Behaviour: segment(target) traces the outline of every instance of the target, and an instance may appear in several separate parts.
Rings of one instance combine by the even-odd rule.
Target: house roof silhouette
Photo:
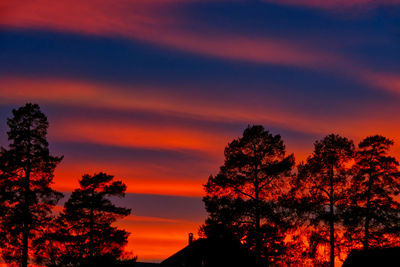
[[[361,266],[365,267],[380,266],[400,266],[400,247],[393,247],[391,248],[384,248],[370,249],[366,251],[362,250],[352,250],[342,266],[345,267]]]
[[[208,243],[207,239],[199,239],[194,241],[190,244],[166,259],[161,263],[162,265],[177,266],[205,266],[205,262],[206,254],[208,254],[207,243]]]
[[[235,242],[230,240],[215,238],[201,238],[191,242],[184,248],[171,256],[162,262],[161,265],[175,267],[214,267],[228,266],[232,267],[247,266],[255,266],[252,260],[254,260],[240,242]]]

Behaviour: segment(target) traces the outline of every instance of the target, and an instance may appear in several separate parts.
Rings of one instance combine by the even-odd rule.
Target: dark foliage
[[[123,197],[127,186],[120,181],[115,181],[113,176],[103,173],[99,173],[94,175],[84,175],[80,181],[80,188],[73,191],[69,199],[65,204],[63,210],[58,217],[53,229],[48,232],[49,240],[52,240],[52,244],[46,244],[42,242],[43,246],[40,255],[42,262],[48,265],[61,266],[71,265],[74,266],[111,266],[124,263],[121,259],[123,255],[123,249],[126,244],[129,233],[112,225],[118,219],[126,216],[130,214],[130,209],[118,207],[112,203],[109,197]],[[124,262],[125,263],[136,260],[133,258]]]
[[[355,150],[352,140],[332,134],[314,143],[314,152],[304,163],[298,164],[297,173],[291,173],[294,165],[294,155],[286,156],[286,149],[280,135],[273,135],[260,126],[247,126],[242,136],[229,143],[224,152],[225,160],[216,176],[210,176],[204,187],[207,195],[203,199],[208,215],[205,224],[201,226],[200,233],[204,238],[197,240],[164,262],[187,266],[296,266],[300,265],[333,266],[335,261],[352,249],[363,247],[364,252],[353,250],[347,262],[382,262],[384,255],[395,256],[398,248],[385,250],[381,247],[399,246],[400,220],[400,174],[398,161],[388,153],[394,142],[380,135],[366,137]],[[57,217],[52,214],[54,207],[63,195],[51,188],[55,168],[63,158],[51,156],[46,138],[48,126],[47,118],[36,104],[27,104],[13,112],[13,117],[7,120],[9,147],[0,149],[0,246],[2,258],[10,266],[27,266],[29,262],[50,266],[134,266],[136,259],[125,254],[124,250],[129,233],[114,226],[116,220],[129,215],[131,210],[114,205],[112,198],[125,196],[126,186],[122,181],[116,181],[113,176],[103,173],[82,176],[79,189],[74,190]],[[321,247],[330,247],[330,257],[321,254]]]
[[[9,263],[18,263],[18,265],[27,266],[30,250],[35,248],[35,241],[43,236],[43,232],[52,221],[51,212],[53,207],[63,195],[51,188],[54,170],[63,157],[55,157],[50,155],[46,137],[48,126],[47,118],[40,110],[38,105],[29,103],[22,107],[13,111],[13,117],[7,120],[9,131],[7,132],[10,143],[8,149],[1,148],[0,157],[0,195],[2,217],[1,224],[1,252],[4,260]]]
[[[355,157],[354,174],[352,177],[352,185],[349,192],[350,197],[346,207],[345,220],[349,239],[353,239],[353,246],[362,243],[366,251],[371,244],[372,247],[393,246],[400,231],[400,203],[397,197],[400,191],[400,174],[398,168],[399,164],[395,158],[388,155],[388,151],[394,142],[380,135],[376,135],[365,138],[358,146],[359,148]]]
[[[348,201],[347,189],[351,173],[346,164],[350,163],[354,155],[354,147],[353,142],[344,137],[332,134],[319,141],[315,142],[313,155],[308,158],[306,163],[299,164],[298,169],[298,174],[293,181],[292,188],[292,194],[297,196],[298,207],[305,219],[306,224],[316,229],[310,237],[309,243],[313,246],[311,255],[315,257],[315,254],[317,250],[318,242],[324,242],[329,240],[330,248],[330,265],[334,267],[335,255],[335,224],[339,222],[338,209],[343,203]],[[327,227],[330,231],[325,231]]]
[[[247,246],[257,258],[259,263],[277,260],[284,252],[283,240],[284,238],[285,220],[279,212],[278,199],[285,187],[286,179],[294,164],[294,159],[293,155],[286,156],[283,141],[279,135],[272,135],[261,126],[249,126],[240,138],[234,140],[225,148],[225,162],[216,176],[210,176],[205,186],[207,194],[204,200],[209,216],[204,227],[206,235],[211,231],[209,229],[217,225],[225,227]]]

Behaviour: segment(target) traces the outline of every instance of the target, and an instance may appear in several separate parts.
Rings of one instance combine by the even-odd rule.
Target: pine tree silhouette
[[[2,239],[0,243],[2,256],[7,263],[15,262],[24,267],[28,265],[29,257],[29,252],[32,248],[33,241],[41,237],[43,231],[51,221],[51,212],[53,207],[63,195],[55,191],[51,187],[54,171],[57,165],[63,158],[50,155],[46,138],[48,123],[46,116],[40,111],[40,107],[36,104],[29,103],[13,111],[13,117],[8,119],[7,123],[10,129],[7,133],[10,142],[8,150],[2,147],[0,157],[1,168],[0,183],[2,215],[1,225]]]
[[[285,178],[287,178],[294,164],[294,159],[293,155],[286,156],[285,147],[280,135],[272,135],[261,126],[248,126],[240,138],[233,140],[225,149],[225,162],[216,176],[210,176],[205,186],[207,195],[204,199],[209,216],[208,223],[215,222],[236,227],[233,232],[241,235],[246,241],[246,245],[253,251],[260,263],[276,255],[283,254],[283,233],[280,228],[284,223],[277,210],[276,200],[282,193]]]

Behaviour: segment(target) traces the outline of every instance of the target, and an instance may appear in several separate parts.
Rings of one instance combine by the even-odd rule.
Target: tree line
[[[113,176],[101,172],[93,175],[83,175],[79,182],[80,187],[74,190],[59,213],[54,212],[56,204],[65,196],[52,188],[55,167],[62,161],[63,157],[54,156],[49,153],[49,146],[46,137],[49,124],[47,118],[41,111],[37,104],[28,104],[12,111],[13,116],[6,121],[9,128],[7,133],[9,142],[8,148],[0,148],[0,248],[2,260],[10,266],[27,266],[31,263],[49,266],[117,266],[129,265],[135,261],[135,257],[124,257],[124,247],[127,243],[129,233],[114,226],[115,221],[130,214],[131,210],[113,204],[109,197],[124,197],[126,186],[121,180],[115,180]]]
[[[285,145],[280,135],[274,135],[259,125],[246,127],[242,135],[228,144],[224,152],[225,160],[218,173],[209,177],[204,187],[206,194],[203,199],[208,216],[199,233],[216,244],[221,253],[214,253],[214,261],[207,262],[205,266],[221,266],[228,259],[231,266],[289,266],[294,265],[333,266],[347,255],[351,249],[367,250],[371,248],[395,246],[399,245],[400,219],[400,175],[398,161],[389,153],[394,141],[380,135],[366,137],[356,146],[352,140],[335,134],[331,134],[315,142],[312,154],[304,161],[296,165],[294,155],[287,154]],[[11,266],[27,266],[31,263],[48,266],[131,266],[137,258],[125,254],[124,250],[129,233],[112,225],[116,220],[129,215],[132,210],[112,204],[111,197],[124,197],[126,185],[112,176],[102,172],[91,175],[83,175],[79,182],[79,187],[72,192],[58,213],[55,205],[65,196],[52,188],[55,169],[64,157],[51,155],[47,139],[48,121],[37,104],[28,104],[12,111],[12,117],[7,120],[9,146],[0,149],[0,251],[2,259]]]
[[[288,155],[283,141],[280,135],[274,135],[259,125],[253,125],[244,130],[243,135],[228,144],[224,152],[225,160],[218,173],[210,176],[204,187],[206,195],[203,199],[208,215],[205,223],[200,230],[200,235],[211,238],[234,240],[245,247],[255,260],[254,266],[266,266],[270,265],[285,266],[299,265],[324,266],[334,266],[336,262],[343,261],[351,249],[364,249],[395,246],[399,245],[400,219],[400,204],[399,200],[400,182],[399,162],[389,153],[394,141],[380,135],[368,136],[356,146],[352,140],[336,134],[331,134],[315,142],[312,154],[304,161],[296,165],[293,154]]]

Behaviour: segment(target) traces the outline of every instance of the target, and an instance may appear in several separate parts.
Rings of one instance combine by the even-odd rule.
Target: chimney
[[[189,245],[191,245],[193,241],[193,233],[189,233]]]

